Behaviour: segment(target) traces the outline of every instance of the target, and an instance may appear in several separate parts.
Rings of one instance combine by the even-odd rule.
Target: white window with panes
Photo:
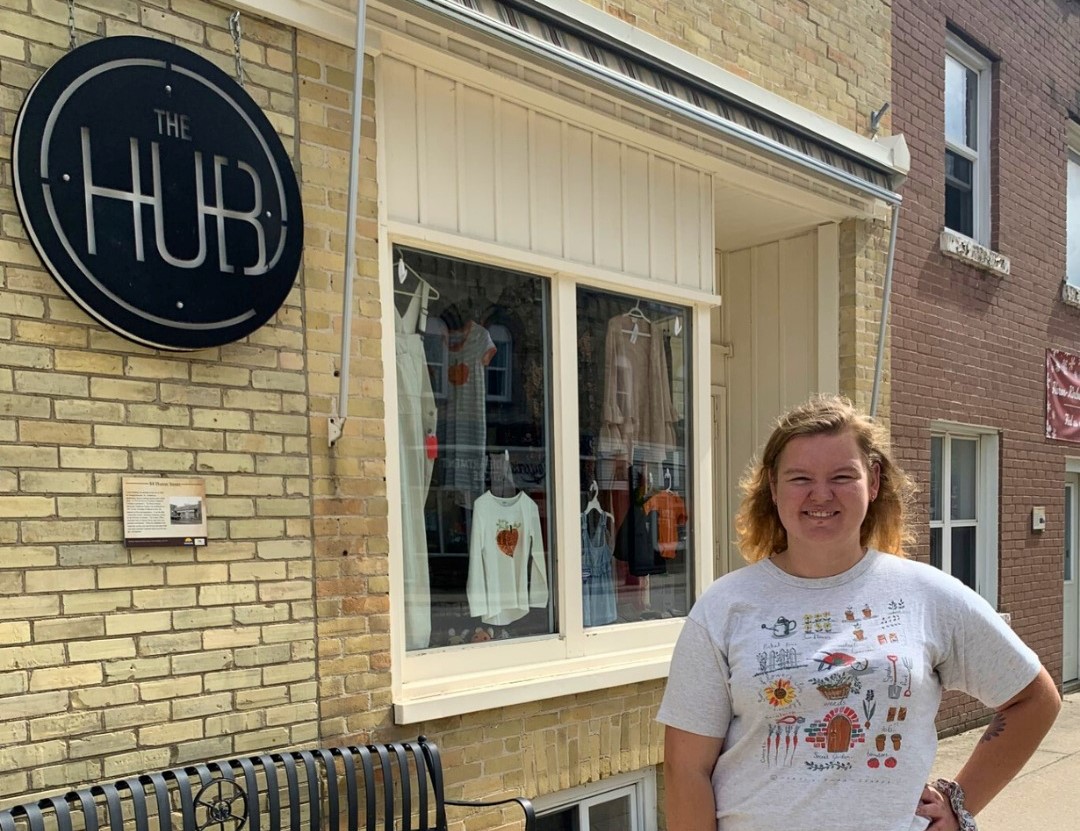
[[[712,520],[702,504],[705,470],[693,464],[702,454],[694,424],[705,423],[707,400],[693,394],[707,388],[703,354],[712,298],[671,287],[628,291],[618,282],[523,262],[520,266],[476,253],[413,241],[391,243],[388,259],[407,275],[394,283],[396,406],[397,485],[403,590],[396,595],[406,639],[399,721],[412,721],[475,709],[482,676],[484,701],[504,704],[663,676],[674,639],[708,573],[698,554],[698,528]],[[599,818],[612,808],[601,799],[591,811]]]
[[[1067,155],[1067,195],[1066,216],[1067,220],[1066,241],[1066,282],[1070,286],[1080,289],[1080,122],[1070,122],[1068,131],[1069,141]]]
[[[539,798],[535,803],[538,815],[537,831],[656,831],[657,824],[655,768],[650,767],[642,770],[610,777],[581,787]]]
[[[948,424],[934,426],[931,437],[930,503],[930,552],[932,564],[959,579],[996,606],[997,598],[998,525],[997,518],[998,474],[998,433],[984,429]]]
[[[945,125],[945,227],[988,247],[990,241],[990,151],[991,63],[985,56],[955,36],[950,35],[946,42],[944,115]]]

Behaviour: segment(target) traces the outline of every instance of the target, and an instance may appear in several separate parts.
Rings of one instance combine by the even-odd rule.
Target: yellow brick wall
[[[388,554],[381,326],[377,263],[373,61],[367,58],[362,110],[362,130],[350,370],[350,397],[344,435],[331,450],[328,445],[328,416],[335,412],[339,392],[343,282],[354,62],[352,50],[301,33],[298,37],[299,121],[300,154],[304,167],[303,193],[310,235],[304,260],[308,366],[310,380],[316,598],[319,638],[321,726],[325,742],[363,741],[391,723]]]
[[[43,269],[18,216],[12,185],[11,152],[16,114],[30,85],[68,49],[67,6],[61,2],[0,1],[0,348],[0,800],[199,759],[315,741],[318,731],[312,543],[312,466],[302,280],[275,319],[242,342],[194,353],[164,353],[129,343],[90,319]],[[78,39],[136,33],[177,41],[234,73],[227,7],[194,0],[148,5],[122,0],[75,4]],[[203,549],[123,547],[120,490],[124,475],[202,477],[206,482],[210,545]],[[295,32],[245,16],[243,49],[248,91],[269,116],[294,158],[299,148]]]
[[[891,98],[891,4],[875,0],[652,0],[584,0],[591,5],[859,133],[867,135],[869,114]],[[890,121],[887,116],[881,128],[887,134]]]
[[[0,803],[27,794],[207,757],[300,744],[431,735],[445,752],[450,795],[546,794],[661,761],[662,734],[653,720],[663,683],[655,682],[396,728],[390,714],[389,589],[381,328],[377,267],[376,148],[371,60],[365,73],[349,416],[344,436],[332,451],[327,444],[327,420],[338,400],[353,52],[349,49],[245,14],[243,20],[247,89],[272,120],[301,173],[307,235],[301,277],[278,317],[243,342],[194,354],[167,354],[132,345],[88,319],[41,267],[18,217],[11,185],[11,132],[25,91],[67,46],[66,4],[0,0],[4,21],[0,44],[0,784]],[[601,7],[854,128],[887,80],[882,64],[846,74],[806,8],[790,22],[740,12],[752,50],[723,35],[734,4],[692,3],[628,3]],[[120,482],[127,474],[205,477],[212,543],[205,550],[125,549],[121,543]],[[126,0],[101,0],[77,7],[79,38],[144,32],[183,43],[233,73],[227,7],[199,0],[139,4]],[[861,389],[874,292],[861,283],[883,261],[877,226],[851,224],[843,233],[847,339],[841,350],[858,363],[844,369],[845,387]],[[846,25],[881,25],[878,5],[843,6]],[[470,818],[469,829],[516,827],[512,812]],[[769,65],[796,67],[780,75]]]

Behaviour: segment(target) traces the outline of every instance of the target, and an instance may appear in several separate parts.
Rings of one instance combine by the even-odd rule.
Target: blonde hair
[[[773,500],[771,487],[782,451],[793,438],[823,434],[835,434],[849,429],[858,443],[868,469],[876,463],[879,471],[879,489],[876,498],[870,503],[860,531],[860,544],[903,557],[903,546],[913,540],[906,521],[914,493],[914,486],[910,478],[890,459],[887,431],[842,396],[821,394],[787,412],[779,418],[760,458],[750,464],[740,483],[743,496],[735,521],[739,549],[744,559],[752,563],[788,549],[787,535]]]

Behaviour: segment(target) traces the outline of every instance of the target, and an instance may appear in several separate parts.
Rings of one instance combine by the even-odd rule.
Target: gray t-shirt
[[[1035,679],[1041,662],[985,600],[954,578],[929,565],[870,550],[852,569],[827,579],[794,578],[766,560],[724,576],[709,587],[692,609],[676,647],[658,721],[689,732],[725,739],[713,776],[719,831],[772,831],[783,828],[817,831],[922,831],[928,822],[913,815],[937,750],[935,719],[943,689],[961,689],[993,708],[1002,705]]]

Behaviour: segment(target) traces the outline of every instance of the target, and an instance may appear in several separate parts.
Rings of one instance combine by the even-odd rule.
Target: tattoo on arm
[[[1002,734],[1006,726],[1006,721],[1004,715],[1000,713],[996,713],[983,735],[980,742],[988,742]]]

